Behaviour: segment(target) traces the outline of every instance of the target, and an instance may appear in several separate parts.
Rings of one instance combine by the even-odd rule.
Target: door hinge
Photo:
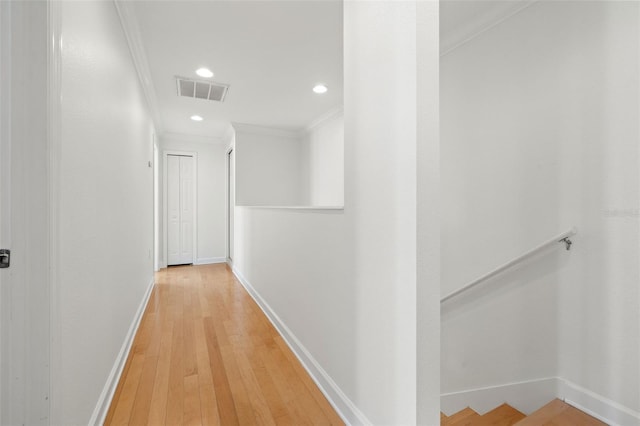
[[[10,250],[8,249],[0,249],[0,268],[8,268],[10,265]]]

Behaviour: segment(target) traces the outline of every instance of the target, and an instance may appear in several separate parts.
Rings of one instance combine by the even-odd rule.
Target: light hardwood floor
[[[156,274],[156,283],[106,419],[105,425],[268,425],[340,425],[344,424],[266,317],[224,264],[212,265],[171,267]]]
[[[482,415],[468,407],[450,416],[441,413],[441,426],[556,426],[607,426],[606,424],[560,400],[555,399],[528,416],[517,410],[506,403]]]

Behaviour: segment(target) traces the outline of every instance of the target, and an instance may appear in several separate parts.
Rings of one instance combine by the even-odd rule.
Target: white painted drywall
[[[302,191],[303,204],[314,206],[342,206],[344,202],[344,116],[343,112],[338,112],[313,127],[301,137],[300,143],[301,181],[305,186]]]
[[[153,277],[153,170],[147,163],[153,160],[152,143],[153,128],[130,52],[113,2],[61,2],[61,129],[59,167],[58,231],[59,239],[59,286],[55,295],[57,310],[53,322],[51,424],[88,424],[139,306]]]
[[[195,256],[195,263],[208,263],[222,261],[226,255],[226,233],[225,229],[226,189],[226,145],[216,138],[200,138],[168,134],[160,138],[160,151],[176,151],[193,152],[197,154],[197,210],[196,214],[197,226],[197,252]],[[160,253],[165,253],[163,248]],[[160,194],[164,193],[161,189]]]
[[[545,27],[557,34],[570,34],[562,43],[549,42],[548,50],[564,55],[565,66],[552,70],[569,81],[559,100],[555,104],[558,137],[562,139],[562,216],[564,220],[576,219],[580,233],[576,241],[574,259],[562,276],[559,316],[559,374],[562,378],[635,411],[637,423],[640,423],[640,281],[640,126],[640,4],[636,2],[589,2],[585,4],[568,2],[558,6],[541,4],[538,13],[555,18],[545,20]]]
[[[439,87],[439,24],[440,2],[418,2],[416,6],[416,17],[417,85],[416,89],[417,111],[417,145],[416,149],[417,181],[416,277],[417,283],[416,291],[417,379],[416,387],[417,411],[417,424],[424,425],[437,424],[440,410],[439,398],[440,388],[440,308],[441,252],[440,248],[441,228],[441,197]]]
[[[333,211],[236,207],[234,266],[260,294],[366,419],[350,412],[345,414],[354,425],[369,420],[375,424],[415,424],[417,415],[416,259],[417,205],[417,54],[424,54],[437,65],[437,48],[416,51],[416,4],[412,2],[345,2],[345,209]],[[424,424],[438,424],[438,390],[425,386],[421,393]],[[430,305],[434,314],[424,325],[424,346],[431,349],[437,361],[439,320],[437,313],[437,299],[432,298]],[[438,363],[427,362],[421,373],[421,381],[438,383]],[[437,137],[423,139],[421,155],[437,154]],[[423,29],[422,37],[437,41],[437,24]],[[238,174],[241,165],[242,139],[239,133],[236,139]],[[419,283],[436,294],[440,288],[437,281]],[[423,238],[436,237],[439,229],[435,220],[435,236],[425,227]],[[425,75],[431,82],[431,90],[437,83],[436,74]]]
[[[301,146],[298,136],[294,133],[246,125],[235,125],[235,136],[236,188],[236,205],[255,205],[288,206],[305,204],[303,182],[301,178]]]
[[[580,229],[570,253],[559,247],[490,282],[482,289],[442,307],[442,392],[451,392],[557,375],[636,411],[640,406],[639,375],[638,220],[638,3],[615,2],[538,2],[442,57],[441,66],[442,182],[443,206],[442,257],[443,295],[573,225]]]
[[[532,34],[523,31],[517,21],[525,16],[523,12],[441,58],[442,213],[442,295],[448,294],[573,225],[571,221],[563,223],[559,217],[561,197],[559,193],[559,139],[546,132],[555,120],[549,104],[557,102],[543,74],[548,63],[533,68],[531,62],[541,62],[544,54],[541,48],[524,49],[512,40],[519,35],[521,43]],[[557,315],[558,263],[572,254],[557,249],[526,267],[489,282],[478,290],[445,304],[442,311],[442,392],[446,393],[543,377],[553,377],[557,371]],[[534,31],[532,39],[543,43]]]
[[[1,145],[0,149],[2,206],[0,228],[0,247],[11,250],[10,268],[0,270],[2,281],[0,288],[0,340],[2,344],[0,356],[0,424],[18,424],[41,425],[49,424],[49,344],[50,340],[49,305],[50,276],[49,261],[49,171],[47,91],[48,87],[47,61],[48,13],[46,2],[2,2],[0,6],[1,98]]]

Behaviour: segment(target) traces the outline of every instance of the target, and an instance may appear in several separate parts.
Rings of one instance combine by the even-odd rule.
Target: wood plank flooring
[[[174,267],[163,270],[156,275],[156,284],[145,312],[107,416],[105,425],[338,425],[344,424],[267,318],[238,282],[225,264]]]
[[[606,424],[558,399],[555,399],[528,416],[526,416],[506,403],[482,415],[480,415],[472,409],[468,407],[450,416],[441,413],[441,426],[509,426],[513,425],[518,426],[606,426]]]
[[[558,426],[569,425],[592,426],[607,426],[605,423],[558,399],[555,399],[519,422],[517,426]]]

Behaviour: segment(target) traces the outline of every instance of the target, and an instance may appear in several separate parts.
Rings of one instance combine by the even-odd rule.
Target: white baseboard
[[[195,263],[193,264],[197,265],[214,264],[221,263],[225,263],[227,258],[223,257],[212,257],[210,258],[197,258]]]
[[[481,414],[485,413],[506,402],[523,413],[529,414],[557,397],[557,378],[552,377],[487,387],[443,394],[441,396],[441,411],[448,415],[458,412],[468,406]]]
[[[122,346],[109,375],[89,422],[89,425],[103,425],[114,394],[122,373],[132,345],[134,339],[150,297],[155,281],[152,277],[144,296],[135,314]]]
[[[557,398],[612,426],[640,426],[640,413],[559,377],[552,377],[488,387],[443,394],[441,396],[441,411],[448,415],[452,414],[468,406],[482,414],[506,402],[527,415],[541,407],[553,399]]]
[[[344,393],[285,324],[237,268],[232,268],[233,273],[269,319],[273,325],[296,356],[319,388],[344,422],[348,425],[370,425],[372,424],[366,417]]]
[[[636,426],[640,425],[640,413],[586,389],[562,378],[558,378],[558,398],[562,399],[569,404],[612,426]]]

